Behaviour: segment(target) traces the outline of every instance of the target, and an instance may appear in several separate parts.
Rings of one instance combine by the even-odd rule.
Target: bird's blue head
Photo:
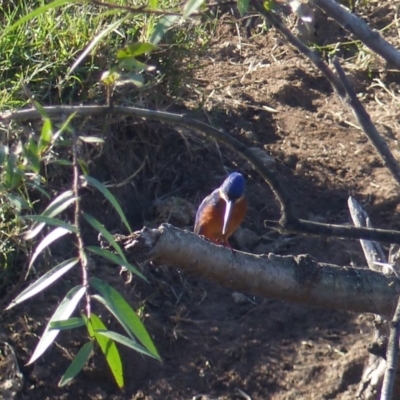
[[[225,180],[221,186],[221,191],[226,195],[227,199],[231,201],[235,201],[242,197],[244,193],[245,185],[245,181],[242,175],[238,172],[234,172],[229,175]]]

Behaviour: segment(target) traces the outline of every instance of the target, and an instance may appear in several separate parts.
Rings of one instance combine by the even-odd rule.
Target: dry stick
[[[334,19],[345,29],[353,34],[368,47],[382,57],[389,63],[400,69],[400,53],[396,48],[381,37],[379,33],[371,29],[366,22],[344,9],[340,4],[333,0],[313,0],[314,4],[321,9],[330,17]]]
[[[77,230],[75,234],[77,241],[77,246],[79,261],[81,266],[82,272],[82,283],[86,290],[86,310],[87,318],[90,318],[91,312],[91,304],[89,291],[87,258],[84,249],[84,245],[81,233],[80,222],[81,213],[79,191],[80,187],[79,180],[78,150],[78,138],[75,132],[73,132],[73,138],[72,151],[73,161],[72,159],[73,167],[73,183],[72,188],[74,195],[76,199],[75,203],[74,218],[74,225]]]
[[[359,100],[353,88],[347,78],[345,73],[340,65],[339,60],[335,57],[333,60],[333,64],[342,83],[345,88],[348,97],[347,97],[346,101],[350,106],[358,122],[366,135],[380,156],[385,166],[396,180],[399,186],[400,184],[400,167],[397,161],[394,157],[389,147],[386,142],[381,136],[372,122],[369,115]]]
[[[364,240],[360,240],[361,245],[369,268],[374,271],[382,272],[382,267],[374,263],[376,262],[386,263],[386,258],[381,247],[380,243],[371,241]],[[348,206],[354,225],[360,227],[368,227],[366,226],[372,227],[367,214],[356,200],[350,196],[348,200]]]
[[[399,348],[400,324],[400,296],[397,302],[397,306],[392,320],[390,323],[390,332],[386,356],[386,365],[384,378],[382,386],[381,395],[380,400],[391,400],[393,397],[393,392],[396,375],[397,366],[398,362]]]
[[[281,207],[282,216],[279,223],[267,223],[269,227],[286,232],[301,233],[313,235],[346,238],[371,240],[383,242],[400,244],[400,231],[367,228],[342,225],[325,224],[297,219],[290,198],[284,189],[276,172],[266,166],[252,150],[242,143],[228,134],[200,121],[184,115],[138,108],[118,106],[114,107],[102,106],[49,106],[43,108],[49,116],[68,115],[75,113],[82,116],[113,114],[153,119],[187,127],[198,131],[225,144],[252,164],[254,168],[265,180],[271,188]],[[28,109],[8,112],[0,114],[0,121],[19,121],[42,117],[36,109]]]
[[[345,90],[341,82],[325,62],[321,58],[318,53],[312,50],[296,37],[291,32],[280,20],[277,16],[265,10],[261,2],[253,1],[252,4],[259,13],[286,38],[286,40],[296,48],[310,60],[322,74],[326,77],[340,97],[344,98],[346,94]]]

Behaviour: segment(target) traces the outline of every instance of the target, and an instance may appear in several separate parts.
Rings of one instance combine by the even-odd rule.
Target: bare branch
[[[163,224],[157,229],[144,228],[128,237],[122,239],[128,256],[138,261],[152,261],[157,264],[166,264],[205,278],[236,290],[275,299],[332,309],[338,309],[359,312],[369,312],[387,315],[393,310],[394,302],[400,291],[400,283],[393,275],[387,276],[371,270],[337,266],[316,262],[310,255],[288,256],[278,256],[271,253],[267,255],[256,255],[234,251],[211,243],[195,235],[173,227],[168,224]]]
[[[381,263],[386,263],[386,258],[383,252],[382,248],[380,244],[376,242],[364,240],[360,240],[361,245],[369,268],[375,271],[382,272],[382,267],[374,263],[377,261]],[[372,228],[372,225],[370,221],[368,216],[361,206],[355,199],[350,196],[348,200],[348,206],[354,225],[358,227],[367,227]]]
[[[392,320],[390,323],[390,332],[386,356],[386,362],[385,373],[383,382],[382,387],[380,400],[391,400],[393,397],[393,391],[396,378],[396,374],[398,362],[399,350],[400,324],[400,296],[397,301],[397,306]]]
[[[333,64],[344,87],[348,96],[347,101],[351,108],[358,122],[366,135],[380,156],[385,166],[396,180],[398,185],[400,185],[400,167],[386,142],[381,136],[372,122],[369,115],[359,100],[354,90],[340,65],[339,60],[335,57],[333,61]]]
[[[314,4],[325,12],[329,16],[334,19],[345,29],[353,34],[368,47],[386,60],[390,64],[391,64],[400,70],[400,53],[396,48],[381,37],[379,33],[371,29],[368,24],[353,14],[349,12],[337,2],[333,0],[313,0]]]

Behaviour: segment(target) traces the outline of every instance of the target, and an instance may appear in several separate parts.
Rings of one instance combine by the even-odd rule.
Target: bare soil
[[[163,359],[162,365],[120,347],[125,362],[127,386],[123,393],[117,389],[101,356],[96,355],[74,381],[65,388],[58,388],[56,384],[84,340],[77,332],[62,334],[57,345],[32,366],[23,366],[29,358],[47,320],[60,300],[78,277],[67,277],[53,289],[35,300],[1,316],[1,330],[15,349],[26,382],[18,399],[133,399],[137,400],[232,399],[273,400],[354,399],[368,354],[366,347],[372,338],[371,316],[306,307],[235,293],[218,285],[189,276],[171,267],[145,267],[149,285],[134,279],[130,284],[116,267],[104,265],[92,272],[116,286],[134,306],[143,310],[145,323],[154,340]],[[399,229],[399,190],[348,109],[337,97],[327,82],[304,57],[284,42],[276,31],[255,32],[249,37],[227,17],[221,19],[210,48],[197,60],[198,68],[178,108],[187,107],[197,117],[229,132],[251,147],[258,147],[272,157],[300,217],[330,223],[350,223],[347,207],[348,196],[352,195],[364,205],[376,227]],[[242,227],[232,241],[233,247],[258,253],[274,252],[278,254],[310,254],[318,260],[343,265],[365,265],[360,246],[354,241],[296,236],[280,236],[264,227],[263,221],[279,219],[279,209],[270,190],[248,164],[223,148],[192,132],[178,132],[169,127],[153,123],[147,125],[146,139],[156,132],[159,142],[152,147],[152,153],[159,161],[151,178],[143,173],[130,197],[120,197],[135,228],[167,221],[191,230],[194,211],[203,197],[220,184],[227,172],[237,168],[247,177],[247,193],[250,209]],[[398,89],[399,73],[383,68],[383,63],[367,53],[351,55],[351,47],[343,62],[364,105],[396,156],[400,158],[398,142]],[[126,147],[134,130],[141,128],[131,120],[114,122],[113,130],[120,140],[113,156],[126,162],[126,170],[117,175],[118,162],[111,157],[100,164],[97,160],[98,179],[125,178],[135,170]],[[363,10],[363,17],[379,30],[394,20],[394,12],[390,2],[371,2]],[[323,19],[315,34],[324,45],[350,39],[332,20]],[[165,201],[174,197],[187,199],[187,211],[175,214]],[[387,29],[383,36],[394,44],[398,43],[397,29]],[[97,214],[110,222],[113,217],[99,208]],[[164,146],[170,146],[170,157],[160,155]],[[89,205],[93,195],[88,193],[84,201]],[[201,111],[197,109],[200,100],[204,103]]]

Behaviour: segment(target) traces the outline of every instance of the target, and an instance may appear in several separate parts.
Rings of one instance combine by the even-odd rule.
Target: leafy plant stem
[[[84,245],[81,233],[80,224],[81,211],[79,194],[80,186],[79,178],[80,174],[80,169],[78,161],[78,153],[79,139],[75,132],[72,132],[73,138],[72,152],[73,160],[73,185],[72,189],[73,193],[76,198],[74,216],[74,224],[76,228],[76,233],[75,233],[77,244],[78,252],[78,256],[82,271],[82,282],[83,286],[87,288],[86,293],[86,313],[88,318],[90,318],[91,312],[91,302],[90,295],[88,290],[89,286],[88,279],[89,281],[88,272],[87,258],[84,249]]]

